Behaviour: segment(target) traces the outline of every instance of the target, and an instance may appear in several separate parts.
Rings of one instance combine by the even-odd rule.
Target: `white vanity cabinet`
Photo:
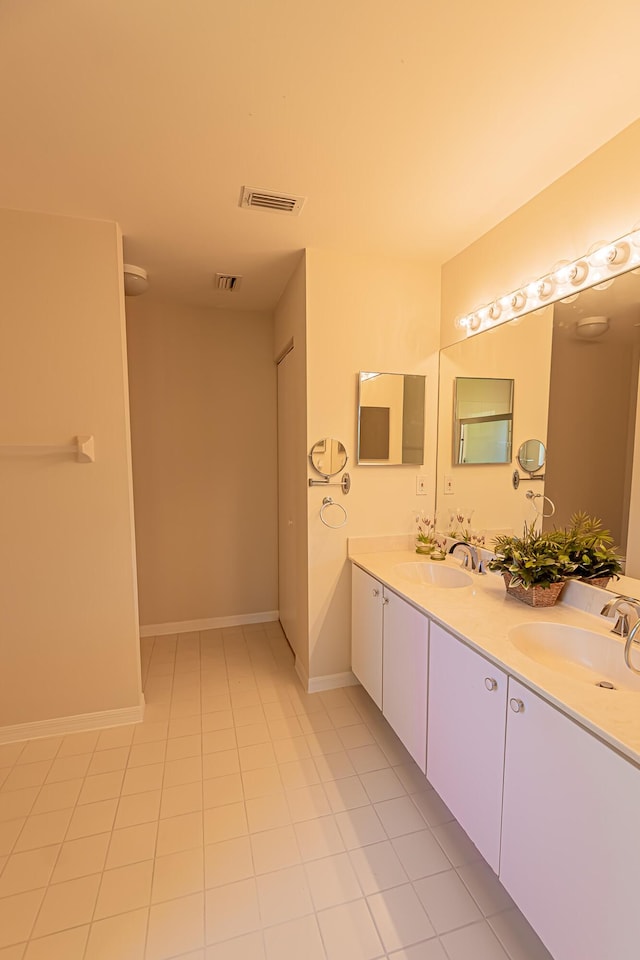
[[[425,771],[426,748],[428,640],[428,620],[426,616],[381,583],[354,565],[352,569],[352,671],[372,698],[420,768]]]
[[[424,774],[426,767],[427,727],[428,656],[429,622],[427,617],[397,595],[385,588],[383,622],[383,684],[382,713]]]
[[[436,624],[431,622],[430,629],[427,777],[492,868],[497,874],[499,866],[507,687],[507,674]]]
[[[374,578],[355,565],[352,565],[352,671],[378,707],[382,710],[382,648],[383,622],[382,601],[384,594],[382,585]]]
[[[637,960],[640,955],[640,929],[637,922],[640,885],[640,770],[517,681],[510,679],[505,766],[500,879],[556,960]]]

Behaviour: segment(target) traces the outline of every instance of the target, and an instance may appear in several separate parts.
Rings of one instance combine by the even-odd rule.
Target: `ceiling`
[[[305,246],[443,262],[486,231],[640,115],[637,60],[640,14],[638,0],[619,0],[609,15],[601,0],[539,0],[536,4],[497,0],[226,0],[0,0],[0,206],[119,221],[125,235],[125,259],[148,268],[154,295],[189,303],[245,309],[272,309]],[[241,185],[304,196],[308,199],[300,217],[238,208]],[[243,274],[242,285],[232,294],[213,291],[215,271]]]

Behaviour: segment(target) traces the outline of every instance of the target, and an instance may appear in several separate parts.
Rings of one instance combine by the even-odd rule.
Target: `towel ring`
[[[330,497],[325,497],[322,502],[322,506],[320,510],[320,519],[324,525],[332,529],[338,529],[344,526],[347,521],[347,516],[346,509],[341,504],[336,502]],[[340,523],[334,524],[328,522],[324,515],[325,511],[330,506],[334,506],[341,510],[344,516]]]
[[[533,506],[538,516],[545,518],[552,517],[555,513],[556,508],[554,502],[548,496],[539,493],[535,493],[531,490],[528,490],[525,495],[527,499],[532,501]],[[538,510],[535,500],[539,498],[543,499],[542,510]],[[544,513],[544,501],[547,501],[550,507],[550,513]]]

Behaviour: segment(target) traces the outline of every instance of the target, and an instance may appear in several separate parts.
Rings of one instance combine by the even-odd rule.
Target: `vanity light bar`
[[[455,325],[465,330],[468,337],[539,309],[549,304],[574,297],[585,288],[607,283],[619,275],[640,266],[640,227],[611,243],[597,246],[584,256],[574,261],[565,261],[557,264],[552,272],[458,319]]]

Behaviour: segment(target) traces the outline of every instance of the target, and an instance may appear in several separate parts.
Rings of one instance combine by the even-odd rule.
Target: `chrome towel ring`
[[[330,497],[325,497],[322,502],[322,505],[320,511],[320,519],[324,525],[332,529],[338,529],[344,526],[347,521],[347,513],[345,508]],[[326,519],[324,515],[327,508],[333,506],[342,511],[343,519],[338,523],[331,523]]]
[[[532,504],[536,512],[539,516],[547,518],[553,516],[556,510],[555,505],[549,497],[543,494],[535,493],[531,490],[528,490],[525,495],[527,499],[532,501]],[[548,502],[550,509],[549,513],[544,513],[544,500]],[[541,503],[542,508],[540,511],[534,501],[540,498],[541,498],[543,502]]]

